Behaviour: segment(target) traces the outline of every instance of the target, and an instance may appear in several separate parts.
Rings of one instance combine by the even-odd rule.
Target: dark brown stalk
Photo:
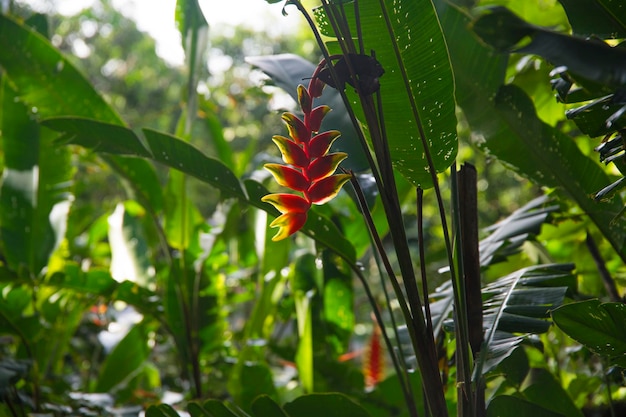
[[[463,277],[465,288],[468,324],[469,341],[473,356],[477,357],[483,341],[483,312],[480,273],[478,211],[477,204],[477,175],[475,167],[469,164],[463,164],[457,174],[458,178],[459,212],[462,257],[463,261]],[[479,417],[485,416],[485,401],[484,384],[480,378],[477,387],[472,387],[474,398],[474,416]]]
[[[424,307],[426,320],[427,332],[434,335],[433,330],[432,318],[431,314],[429,298],[429,290],[426,269],[426,263],[423,224],[423,200],[424,190],[419,187],[416,190],[417,212],[418,240],[419,248],[418,246],[420,262],[420,270],[422,285],[422,291],[424,295]]]
[[[477,178],[476,170],[471,164],[463,164],[458,172],[459,190],[460,228],[463,257],[463,268],[467,303],[470,346],[475,357],[481,346],[483,339],[483,314],[480,275],[480,267],[478,239],[477,188],[476,182]]]

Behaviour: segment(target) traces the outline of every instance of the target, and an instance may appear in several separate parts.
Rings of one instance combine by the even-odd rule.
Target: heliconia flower
[[[367,389],[373,389],[378,383],[382,381],[384,377],[385,367],[384,354],[381,330],[378,324],[375,323],[372,334],[365,348],[362,364],[363,364],[363,372],[365,380],[365,385]]]
[[[305,119],[305,123],[313,133],[317,133],[319,131],[321,123],[326,114],[331,110],[329,106],[323,105],[317,107],[313,109],[309,115]]]
[[[308,195],[310,200],[313,204],[320,205],[324,204],[329,201],[337,195],[343,185],[351,178],[351,174],[337,174],[323,179],[314,183],[308,190]]]
[[[265,195],[261,200],[272,205],[282,213],[269,225],[280,229],[272,239],[276,241],[286,238],[302,228],[306,221],[308,211],[312,204],[324,204],[336,196],[344,184],[351,178],[351,174],[334,174],[339,164],[348,156],[343,152],[328,153],[332,144],[340,135],[340,131],[332,130],[318,134],[323,118],[331,109],[324,105],[313,108],[313,99],[320,97],[325,84],[317,76],[321,68],[325,67],[325,61],[322,61],[311,78],[308,89],[301,85],[298,86],[298,102],[304,114],[303,120],[291,113],[283,113],[282,118],[287,126],[289,137],[275,135],[272,139],[279,149],[286,165],[268,163],[263,166],[271,172],[278,184],[303,194],[302,196],[282,193]]]

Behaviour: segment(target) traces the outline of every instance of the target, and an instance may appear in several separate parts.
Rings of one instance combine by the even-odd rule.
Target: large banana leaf
[[[514,212],[506,218],[491,226],[484,230],[492,233],[479,242],[480,265],[484,268],[518,251],[523,243],[532,235],[537,235],[540,231],[540,227],[546,220],[551,212],[558,210],[558,205],[544,206],[548,201],[547,195],[536,198]]]
[[[374,51],[385,72],[380,80],[383,110],[391,157],[394,165],[412,184],[427,188],[432,186],[432,178],[428,171],[423,147],[418,131],[419,126],[423,127],[436,170],[440,173],[450,166],[457,154],[456,118],[455,114],[454,81],[446,44],[434,7],[430,0],[359,1],[360,15],[365,52]],[[316,15],[322,34],[335,37],[327,18],[320,9]],[[356,35],[356,26],[352,7],[345,7],[351,21],[352,35]],[[347,92],[354,97],[349,86]]]
[[[577,35],[586,37],[591,36],[603,38],[613,38],[622,39],[626,38],[626,9],[623,7],[614,7],[618,4],[611,0],[559,0],[564,9],[573,31]]]
[[[584,102],[582,106],[568,110],[565,116],[575,122],[581,132],[592,137],[609,136],[621,131],[626,125],[626,106],[622,97],[621,90],[626,79],[626,72],[623,63],[626,59],[626,54],[622,48],[612,46],[595,38],[591,40],[559,33],[533,25],[521,19],[505,8],[496,8],[491,13],[481,16],[474,24],[474,29],[484,42],[502,51],[538,54],[559,67],[558,76],[552,81],[560,101],[570,103]],[[615,7],[590,1],[587,6],[594,7],[600,12],[596,15],[591,14],[585,6],[585,16],[596,16],[583,22],[581,5],[565,1],[572,24],[578,31],[605,26],[600,31],[606,38],[611,36],[605,32],[622,33],[626,30],[623,23],[624,14]],[[620,132],[610,141],[604,142],[597,148],[600,152],[600,160],[606,163],[614,162],[622,172],[626,171],[626,165],[622,157],[623,149],[623,141]],[[609,200],[625,185],[623,177],[608,186],[604,184],[601,189],[594,190],[596,200]],[[522,47],[515,49],[522,35],[529,37],[532,41]]]
[[[533,104],[525,93],[515,86],[502,87],[506,70],[507,57],[495,53],[480,43],[468,29],[469,19],[457,9],[438,1],[438,10],[447,40],[450,56],[455,72],[457,102],[462,108],[471,130],[472,140],[484,151],[496,157],[520,174],[539,184],[550,187],[557,187],[578,204],[612,245],[621,257],[626,260],[626,224],[622,222],[611,223],[623,206],[618,196],[610,201],[595,202],[590,196],[608,184],[610,180],[601,167],[585,156],[570,138],[558,130],[542,122],[537,116]]]
[[[566,67],[567,71],[589,81],[617,88],[623,85],[626,78],[626,69],[623,65],[626,54],[623,48],[612,47],[607,43],[592,39],[586,39],[556,32],[528,23],[504,7],[493,7],[490,12],[479,17],[473,24],[473,29],[483,42],[501,52],[511,52],[540,55],[554,65]],[[517,46],[523,39],[530,40],[522,46]]]
[[[487,285],[482,289],[483,299],[483,324],[485,335],[481,354],[475,364],[475,378],[492,369],[509,355],[524,339],[526,334],[536,334],[546,332],[550,324],[547,320],[550,308],[560,305],[568,289],[575,290],[576,280],[572,273],[573,265],[560,265],[541,265],[518,270]],[[546,219],[549,213],[555,210],[555,206],[543,206],[547,201],[547,197],[539,197],[518,210],[502,221],[487,229],[492,233],[480,242],[481,254],[481,267],[486,268],[491,264],[508,256],[521,246],[523,242],[539,232],[540,226]],[[433,301],[430,306],[434,329],[437,333],[444,326],[454,326],[449,319],[453,306],[452,282],[448,281],[429,296]]]
[[[622,7],[617,7],[619,2],[611,0],[559,0],[566,12],[574,34],[585,37],[615,38],[620,39],[626,38],[626,8]]]
[[[508,357],[519,344],[523,342],[528,335],[545,333],[551,325],[547,320],[551,309],[560,306],[568,289],[575,288],[576,279],[572,272],[574,264],[554,264],[552,265],[542,265],[521,269],[499,279],[483,288],[483,325],[485,332],[484,341],[474,367],[473,379],[477,379]],[[453,303],[452,285],[448,281],[430,296],[435,300],[431,305],[434,329],[443,327],[452,328],[455,324],[448,318],[452,311]]]
[[[45,38],[33,30],[4,15],[0,15],[0,66],[16,89],[20,101],[27,105],[37,118],[45,118],[70,115],[90,118],[117,125],[123,125],[121,118],[94,89],[84,76]],[[140,201],[149,203],[151,210],[159,210],[162,206],[161,188],[153,167],[145,160],[134,158],[119,158],[115,156],[105,156],[106,162],[131,184]]]
[[[540,265],[521,269],[486,286],[483,290],[484,324],[485,330],[484,342],[474,366],[474,379],[480,378],[482,374],[492,369],[509,355],[517,344],[522,342],[525,336],[517,336],[512,333],[534,334],[545,333],[551,324],[544,319],[549,317],[549,311],[561,304],[568,289],[576,287],[576,278],[572,273],[574,264],[553,264],[551,265]]]

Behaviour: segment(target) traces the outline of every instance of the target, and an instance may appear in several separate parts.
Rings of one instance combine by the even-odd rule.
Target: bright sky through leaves
[[[235,25],[243,24],[259,31],[264,30],[273,33],[289,32],[302,22],[294,8],[290,11],[287,17],[281,16],[282,4],[269,4],[263,0],[231,0],[218,2],[213,0],[199,0],[210,26],[216,27],[222,24]],[[157,54],[173,65],[183,64],[183,52],[180,39],[180,35],[175,26],[174,19],[174,12],[176,0],[113,0],[114,6],[124,14],[136,21],[140,30],[148,32],[157,42]],[[84,8],[94,5],[94,0],[20,0],[21,3],[27,4],[35,10],[46,13],[55,10],[64,15],[74,15]]]

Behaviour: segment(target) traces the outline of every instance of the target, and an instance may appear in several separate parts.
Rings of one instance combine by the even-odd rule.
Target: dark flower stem
[[[356,177],[353,174],[350,181],[359,202],[359,205],[365,221],[383,264],[398,300],[404,317],[407,322],[411,319],[411,314],[409,310],[400,285],[394,272],[379,235],[372,219],[365,197]],[[406,401],[412,416],[417,416],[417,411],[411,391],[408,389],[409,379],[406,367],[403,370],[395,358],[393,346],[389,340],[388,349],[392,358],[400,383],[401,382]],[[380,325],[387,343],[388,338],[384,330],[384,326]],[[406,326],[410,333],[413,331],[412,326]],[[371,300],[374,306],[376,300]],[[402,355],[401,348],[400,355]]]

